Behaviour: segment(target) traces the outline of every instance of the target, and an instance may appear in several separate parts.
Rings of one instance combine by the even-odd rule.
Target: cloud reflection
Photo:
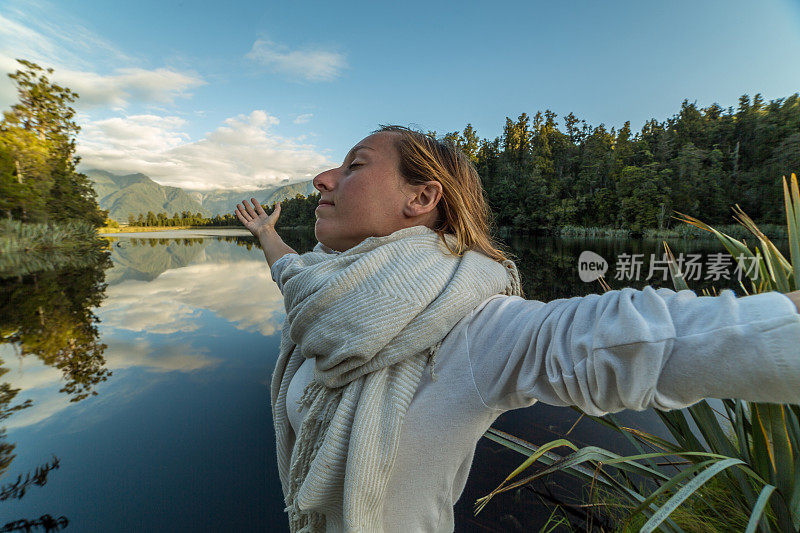
[[[271,280],[265,261],[246,261],[231,263],[202,263],[166,271],[151,281],[128,280],[108,288],[106,301],[97,313],[105,327],[140,332],[167,334],[197,331],[201,326],[198,318],[201,311],[209,311],[227,320],[238,329],[270,336],[277,332],[285,314],[282,296],[276,284]]]
[[[150,281],[128,279],[107,287],[106,298],[96,312],[99,319],[100,339],[107,347],[104,351],[106,366],[110,371],[140,369],[165,375],[171,372],[188,373],[216,367],[224,362],[222,358],[212,357],[210,348],[202,344],[199,335],[216,335],[216,328],[220,326],[270,336],[278,332],[285,315],[282,295],[270,277],[267,264],[262,260],[232,261],[223,262],[204,262],[167,270]],[[75,405],[67,396],[59,392],[64,382],[60,371],[44,364],[36,357],[18,357],[12,345],[0,345],[0,355],[9,371],[2,379],[21,390],[20,399],[30,398],[34,400],[33,406],[8,419],[5,424],[9,429],[35,425]],[[123,383],[116,382],[113,386],[114,403],[120,402],[118,387],[131,384],[129,375]],[[91,403],[108,401],[101,392]],[[140,380],[136,379],[139,384],[130,390],[142,391]],[[114,380],[100,387],[107,389]]]

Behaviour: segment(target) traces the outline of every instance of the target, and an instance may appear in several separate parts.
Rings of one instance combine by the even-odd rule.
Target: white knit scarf
[[[340,254],[318,242],[314,249],[293,259],[280,274],[287,316],[283,325],[280,352],[271,381],[271,396],[279,472],[292,533],[325,531],[326,515],[339,517],[347,532],[380,531],[387,484],[397,452],[399,431],[426,365],[452,327],[482,301],[495,294],[521,295],[517,266],[510,260],[501,263],[471,249],[460,257],[451,254],[437,233],[424,226],[413,226],[382,237],[370,237]],[[287,416],[286,400],[289,383],[305,358],[315,358],[314,378],[305,389],[302,400],[309,408],[296,438]],[[452,234],[445,235],[453,247]]]

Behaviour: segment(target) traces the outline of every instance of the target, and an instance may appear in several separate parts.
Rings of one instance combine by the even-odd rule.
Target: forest
[[[498,225],[532,229],[551,228],[567,225],[616,227],[634,230],[669,227],[673,210],[696,216],[711,224],[731,222],[731,208],[737,203],[754,219],[762,223],[782,223],[784,219],[781,177],[800,170],[800,95],[796,94],[765,103],[761,94],[740,96],[737,108],[724,109],[716,103],[702,109],[685,99],[677,113],[663,122],[652,119],[633,135],[628,121],[618,131],[606,129],[603,124],[593,127],[569,113],[561,130],[552,111],[538,112],[532,117],[524,113],[515,120],[506,119],[502,135],[492,140],[480,139],[470,124],[462,131],[444,135],[466,153],[477,167]]]

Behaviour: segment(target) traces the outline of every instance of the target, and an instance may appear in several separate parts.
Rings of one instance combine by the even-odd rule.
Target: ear
[[[409,217],[414,217],[426,214],[434,210],[441,198],[442,194],[442,186],[440,182],[433,180],[425,183],[411,187],[411,195],[403,210],[404,214]]]

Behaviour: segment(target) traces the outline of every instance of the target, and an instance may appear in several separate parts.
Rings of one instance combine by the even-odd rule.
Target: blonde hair
[[[430,135],[399,125],[383,125],[372,133],[387,132],[397,133],[396,146],[400,155],[399,172],[409,184],[417,185],[434,180],[442,184],[442,196],[437,206],[439,214],[437,221],[432,229],[437,232],[450,252],[459,257],[468,250],[476,250],[499,262],[512,259],[510,252],[490,235],[490,231],[494,224],[493,215],[486,201],[479,175],[468,157],[448,140],[439,140]],[[455,236],[455,251],[448,243],[444,236],[445,232]]]

